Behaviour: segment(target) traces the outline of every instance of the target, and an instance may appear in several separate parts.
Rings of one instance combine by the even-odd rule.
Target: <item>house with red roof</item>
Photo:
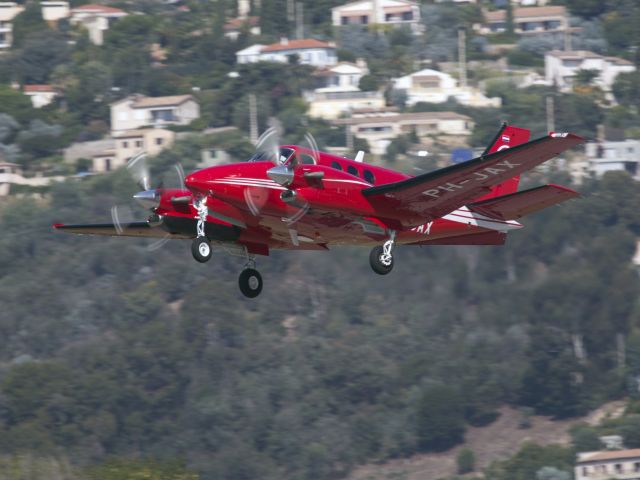
[[[23,94],[29,97],[34,108],[41,108],[51,103],[59,94],[57,90],[50,85],[39,84],[41,85],[34,84],[32,85],[23,85]]]
[[[337,61],[336,47],[335,44],[314,39],[301,39],[291,40],[284,38],[278,43],[267,45],[253,45],[236,53],[238,63],[254,63],[260,61],[266,61],[284,63],[288,63],[292,57],[296,57],[300,64],[310,65],[319,68],[336,65]]]
[[[83,25],[88,31],[91,42],[97,45],[102,45],[104,41],[104,32],[108,30],[113,23],[119,19],[128,15],[128,13],[118,8],[97,4],[87,4],[72,9],[71,14],[71,23]]]

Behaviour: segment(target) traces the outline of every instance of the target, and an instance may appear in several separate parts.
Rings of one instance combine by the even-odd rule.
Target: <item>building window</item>
[[[375,178],[374,173],[367,169],[365,169],[363,173],[363,178],[368,182],[372,184],[376,183],[375,182]]]
[[[110,171],[111,169],[111,159],[107,158],[106,160],[105,158],[105,171]]]
[[[402,20],[405,21],[409,21],[413,20],[413,13],[412,11],[402,12]]]
[[[135,141],[135,145],[137,148],[141,148],[142,146],[142,142],[141,140],[137,140]]]
[[[336,161],[333,161],[331,165],[331,167],[337,170],[338,170],[342,171],[343,169],[340,163]]]
[[[369,17],[366,15],[364,15],[360,17],[360,23],[363,24],[368,24],[369,22]]]
[[[128,141],[123,141],[122,143],[122,147],[124,148],[128,148]]]
[[[349,23],[349,17],[343,16],[341,18],[341,24],[344,25],[348,25]]]
[[[640,462],[635,462],[634,465],[634,472],[640,472]]]
[[[155,141],[156,145],[160,146],[161,145],[163,144],[163,138],[156,138]]]
[[[347,168],[347,172],[352,175],[357,177],[358,175],[359,177],[358,171],[355,166],[351,165],[350,164]]]
[[[621,474],[623,472],[622,465],[620,464],[615,464],[615,473],[617,474]]]

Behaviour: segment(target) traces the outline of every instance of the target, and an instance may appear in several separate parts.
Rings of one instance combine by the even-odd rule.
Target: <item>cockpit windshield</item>
[[[277,164],[281,165],[287,163],[290,158],[291,158],[295,151],[293,149],[281,147],[278,151],[266,150],[260,150],[255,153],[249,160],[249,162],[253,162],[270,161]]]

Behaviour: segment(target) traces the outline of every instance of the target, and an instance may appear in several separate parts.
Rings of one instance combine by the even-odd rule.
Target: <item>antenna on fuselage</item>
[[[365,152],[361,150],[357,152],[357,154],[354,159],[357,163],[358,162],[362,163],[364,160],[364,156]]]

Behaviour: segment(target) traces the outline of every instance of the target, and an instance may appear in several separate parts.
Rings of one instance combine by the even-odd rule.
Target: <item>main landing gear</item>
[[[385,242],[382,246],[376,246],[371,250],[369,258],[371,267],[373,271],[381,275],[386,275],[392,271],[394,263],[393,254],[393,250],[395,243],[396,232],[393,229],[390,233],[390,239]]]

